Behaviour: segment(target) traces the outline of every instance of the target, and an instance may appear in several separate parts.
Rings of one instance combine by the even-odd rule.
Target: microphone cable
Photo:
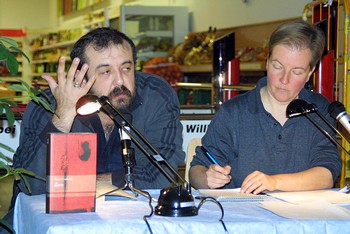
[[[200,209],[203,204],[209,201],[210,202],[212,202],[219,206],[219,207],[221,211],[221,216],[219,220],[223,227],[226,234],[228,234],[228,231],[225,224],[223,220],[224,216],[224,210],[221,204],[216,198],[209,196],[199,196],[201,197],[196,197],[196,198],[201,200],[197,207],[198,211],[198,213]]]
[[[147,219],[148,218],[150,218],[153,214],[154,210],[152,204],[152,197],[148,192],[144,191],[144,192],[147,196],[148,200],[148,204],[150,208],[151,211],[150,214],[146,215],[143,216],[143,220],[144,220],[150,233],[151,234],[153,234],[153,232]]]
[[[224,216],[224,210],[221,204],[216,198],[209,196],[199,196],[201,197],[196,197],[196,199],[200,199],[200,203],[199,203],[197,208],[198,210],[199,211],[203,204],[207,202],[212,202],[219,206],[219,207],[221,211],[221,216],[219,220],[222,225],[225,232],[225,234],[227,234],[229,233],[225,224],[223,220]],[[145,192],[148,196],[148,202],[149,206],[151,209],[151,213],[148,215],[144,215],[143,219],[145,222],[150,233],[150,234],[154,234],[153,233],[152,229],[147,219],[148,218],[150,218],[153,214],[152,197],[148,194],[150,193]]]

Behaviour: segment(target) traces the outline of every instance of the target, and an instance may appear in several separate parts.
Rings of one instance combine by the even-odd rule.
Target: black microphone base
[[[177,185],[179,186],[162,189],[158,200],[158,204],[155,208],[155,215],[175,217],[194,216],[198,214],[198,210],[194,203],[194,199],[190,191],[185,189],[181,185]]]

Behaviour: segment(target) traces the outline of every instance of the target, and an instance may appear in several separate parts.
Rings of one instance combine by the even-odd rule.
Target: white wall
[[[45,28],[49,28],[57,26],[57,5],[56,0],[0,0],[0,28],[18,28],[22,29],[25,28],[30,29]]]
[[[154,5],[177,6],[188,6],[191,16],[190,31],[206,31],[210,25],[217,28],[225,28],[258,23],[292,18],[301,17],[303,13],[304,6],[313,0],[296,0],[292,1],[288,0],[137,0],[139,1],[127,0],[128,4],[135,5]],[[58,22],[57,15],[57,4],[56,0],[0,0],[0,28],[19,28],[40,29],[55,28]],[[110,0],[114,4],[120,4],[122,0]]]

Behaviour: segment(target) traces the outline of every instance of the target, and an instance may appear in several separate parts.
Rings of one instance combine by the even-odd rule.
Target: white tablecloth
[[[108,233],[150,233],[142,216],[150,214],[150,209],[147,201],[123,200],[115,200],[111,201],[97,200],[96,205],[96,212],[92,213],[83,213],[45,214],[45,195],[29,196],[20,193],[17,199],[14,218],[14,227],[17,234],[27,233],[30,234],[41,233],[59,234],[80,233],[84,234],[93,233],[103,234]],[[224,221],[229,233],[288,233],[292,234],[303,233],[350,233],[350,221],[338,220],[307,220],[289,219],[281,217],[271,212],[260,207],[258,202],[221,202],[224,209]],[[221,216],[221,212],[218,206],[211,202],[207,202],[202,206],[197,216],[185,217],[167,217],[154,215],[148,219],[151,228],[154,234],[162,233],[197,233],[201,234],[210,233],[220,234],[225,233],[222,225],[219,221]],[[158,203],[153,203],[154,208]]]

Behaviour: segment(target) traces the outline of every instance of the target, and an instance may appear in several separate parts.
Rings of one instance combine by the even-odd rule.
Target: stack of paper
[[[235,188],[237,189],[199,189],[199,193],[203,196],[208,196],[216,198],[216,200],[223,202],[226,201],[231,201],[242,202],[242,201],[246,202],[265,201],[263,200],[267,198],[267,195],[260,195],[248,194],[240,193],[240,188]]]

